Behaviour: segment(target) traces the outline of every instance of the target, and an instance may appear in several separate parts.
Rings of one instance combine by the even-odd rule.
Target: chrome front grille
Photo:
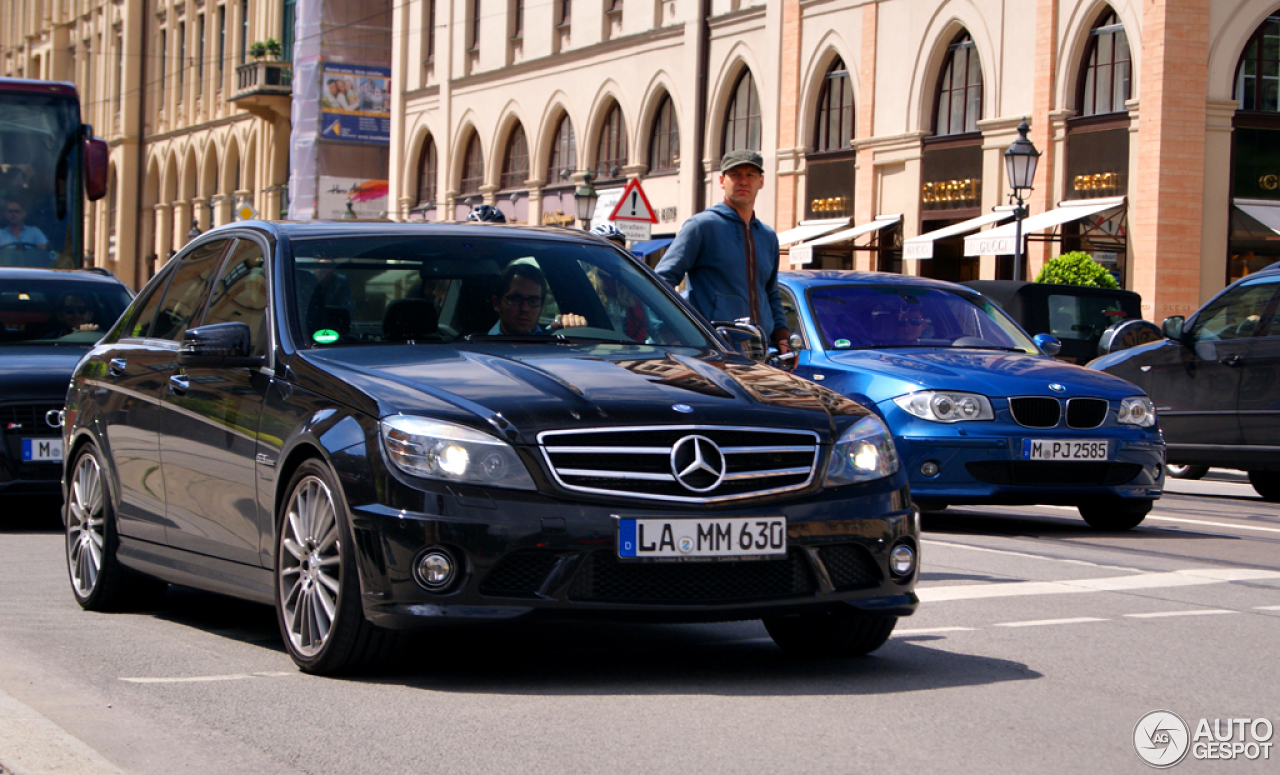
[[[1037,428],[1051,428],[1058,425],[1061,415],[1061,405],[1058,399],[1047,397],[1017,397],[1009,399],[1009,405],[1012,416],[1017,423],[1026,427]]]
[[[679,426],[610,428],[543,432],[538,438],[540,449],[557,482],[570,491],[681,503],[712,503],[797,490],[808,486],[814,478],[820,450],[818,434],[806,431],[691,425]]]
[[[0,406],[0,426],[6,433],[16,436],[58,437],[61,433],[61,427],[57,425],[50,426],[46,420],[49,412],[63,410],[62,403],[39,403],[37,404],[13,404]]]

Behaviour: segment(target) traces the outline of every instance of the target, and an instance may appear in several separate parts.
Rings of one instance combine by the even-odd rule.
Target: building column
[[[1129,219],[1135,228],[1131,287],[1151,306],[1152,320],[1187,314],[1197,308],[1200,298],[1200,274],[1205,190],[1207,73],[1204,65],[1209,54],[1208,27],[1204,21],[1210,14],[1210,0],[1170,0],[1145,6],[1141,72],[1142,128],[1138,138],[1138,176],[1131,182]]]
[[[175,252],[181,249],[188,240],[187,235],[193,222],[192,217],[192,202],[185,200],[180,200],[173,203],[172,240],[172,248]]]
[[[1037,0],[1034,66],[1034,89],[1032,111],[1029,122],[1032,127],[1039,128],[1038,137],[1030,138],[1042,154],[1038,162],[1033,190],[1027,201],[1028,212],[1034,214],[1044,212],[1054,207],[1062,189],[1055,187],[1059,145],[1055,140],[1055,130],[1058,125],[1052,118],[1058,59],[1059,0]],[[1031,242],[1026,245],[1027,279],[1034,279],[1054,252],[1052,243],[1047,242]],[[1065,122],[1063,128],[1065,145]]]
[[[1198,304],[1202,304],[1222,288],[1228,276],[1228,262],[1232,197],[1230,186],[1231,176],[1225,171],[1230,170],[1233,148],[1233,120],[1239,104],[1236,100],[1208,100],[1207,111],[1204,169],[1222,171],[1217,174],[1206,174],[1204,182],[1202,228],[1200,250],[1200,267]]]
[[[168,204],[158,202],[154,207],[154,249],[156,256],[156,264],[153,271],[158,270],[168,259],[168,255],[172,245],[173,223],[173,212],[175,208]]]
[[[777,156],[774,170],[777,189],[774,227],[778,232],[793,227],[803,213],[797,201],[799,171],[802,167],[804,148],[799,139],[803,134],[799,128],[802,34],[800,0],[783,0],[781,14],[779,95]]]

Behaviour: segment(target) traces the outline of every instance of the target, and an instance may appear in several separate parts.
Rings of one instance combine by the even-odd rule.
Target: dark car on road
[[[0,430],[4,434],[0,449],[0,494],[57,495],[60,491],[62,445],[60,417],[71,376],[77,363],[126,307],[132,295],[126,285],[112,277],[98,272],[4,267],[0,269]]]
[[[1274,320],[1280,297],[1280,265],[1273,265],[1233,283],[1188,317],[1176,316],[1163,320],[1164,339],[1091,361],[1090,367],[1123,377],[1143,388],[1152,398],[1160,414],[1168,447],[1168,461],[1195,476],[1214,466],[1247,470],[1253,488],[1267,500],[1280,500],[1280,327]]]
[[[65,413],[67,558],[75,597],[89,610],[135,605],[173,582],[274,605],[286,648],[302,670],[323,673],[376,666],[402,630],[543,616],[680,622],[762,618],[774,641],[791,653],[846,656],[874,651],[916,604],[918,521],[885,424],[854,401],[740,355],[647,269],[603,241],[572,231],[493,225],[356,223],[275,224],[248,222],[204,233],[165,266],[77,370]],[[506,329],[516,315],[532,315],[528,329]]]
[[[1051,358],[1041,348],[1056,343],[1050,336],[1031,338],[991,301],[969,288],[948,282],[884,273],[820,271],[779,273],[798,357],[795,372],[875,409],[893,433],[900,459],[909,476],[913,500],[926,512],[961,504],[1045,504],[1075,506],[1090,525],[1102,529],[1129,529],[1140,523],[1162,493],[1164,449],[1158,421],[1147,396],[1132,383]]]

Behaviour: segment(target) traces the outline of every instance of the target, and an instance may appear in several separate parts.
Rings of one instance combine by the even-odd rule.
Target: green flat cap
[[[750,165],[755,167],[763,173],[763,159],[761,155],[754,151],[744,149],[727,152],[723,157],[720,171],[723,174],[736,167],[744,165]]]

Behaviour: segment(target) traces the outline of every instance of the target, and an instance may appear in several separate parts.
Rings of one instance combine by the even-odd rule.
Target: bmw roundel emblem
[[[673,410],[685,414],[689,414],[693,412],[693,408],[687,404],[679,403],[672,406]]]
[[[1065,387],[1059,383],[1049,383],[1048,386],[1050,390],[1061,393],[1065,391]]]

